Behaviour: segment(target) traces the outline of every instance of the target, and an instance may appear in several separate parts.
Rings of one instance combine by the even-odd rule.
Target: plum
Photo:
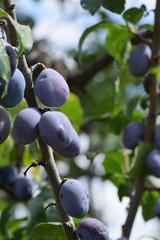
[[[144,75],[149,69],[151,62],[152,53],[150,47],[147,45],[143,43],[141,43],[136,46],[131,55],[129,61],[129,66],[130,72],[131,72],[133,76],[140,77]]]
[[[92,218],[86,218],[82,220],[81,220],[77,227],[77,231],[76,229],[78,239],[83,240],[109,240],[109,235],[107,227],[100,221],[98,219]]]
[[[143,122],[139,121],[134,121],[136,122],[129,123],[125,128],[123,132],[122,139],[124,146],[129,149],[133,150],[139,143],[139,142],[144,140],[145,132],[145,126]]]
[[[69,88],[67,83],[60,73],[50,68],[46,68],[48,69],[45,69],[41,72],[36,80],[35,85],[35,92],[40,101],[45,105],[51,107],[55,107],[62,106],[67,100],[69,96]]]
[[[67,179],[62,185],[60,189],[59,196],[60,201],[63,208],[66,213],[71,216],[76,218],[80,218],[87,214],[88,213],[89,205],[89,195],[87,190],[84,184],[82,184],[79,180],[73,179]]]

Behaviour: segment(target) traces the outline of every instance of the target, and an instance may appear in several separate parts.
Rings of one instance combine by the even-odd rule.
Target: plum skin
[[[24,177],[20,177],[20,176],[16,178],[13,184],[13,195],[16,199],[21,201],[28,200],[32,197],[33,185],[32,181],[29,179]]]
[[[12,184],[14,182],[18,175],[18,171],[16,167],[11,165],[6,165],[1,167],[0,168],[0,187],[6,187],[6,185]]]
[[[86,218],[82,220],[81,220],[77,227],[77,229],[76,231],[78,239],[83,240],[109,240],[109,235],[107,227],[100,221],[98,219],[92,218]]]
[[[12,76],[17,68],[18,64],[18,59],[16,59],[17,55],[17,54],[13,47],[7,42],[5,42],[6,46],[6,51],[9,57],[11,70],[11,76]]]
[[[0,104],[5,107],[10,108],[17,106],[20,103],[24,96],[24,93],[26,85],[25,79],[22,73],[19,69],[16,69],[14,74],[12,76],[9,81],[6,95],[2,98],[1,96],[0,99]],[[5,86],[5,85],[4,81],[0,86],[0,93],[2,94],[3,91]]]
[[[69,88],[67,83],[60,73],[50,68],[46,68],[48,69],[45,69],[41,72],[36,80],[35,85],[35,92],[40,101],[45,105],[49,107],[55,107],[62,106],[67,100],[69,96]]]
[[[125,128],[123,132],[122,139],[124,146],[129,149],[133,150],[139,143],[139,142],[144,140],[145,132],[145,126],[143,122],[139,121],[134,121],[136,122],[129,123]]]
[[[8,138],[10,131],[10,120],[9,116],[7,112],[4,108],[0,106],[0,144],[1,144]]]
[[[150,66],[151,62],[151,57],[152,55],[150,47],[148,45],[141,43],[140,45],[139,43],[133,51],[130,57],[129,62],[129,66],[130,72],[131,72],[133,76],[140,77],[144,75],[148,70]]]
[[[79,180],[71,179],[67,179],[62,185],[59,192],[59,198],[62,206],[65,212],[69,215],[76,218],[80,218],[87,214],[89,207],[89,195],[87,190],[84,184],[82,184]]]
[[[160,150],[156,149],[153,149],[147,156],[146,161],[146,165],[148,169],[151,173],[154,176],[160,178]]]
[[[77,133],[73,127],[73,137],[71,142],[67,147],[57,150],[55,150],[58,154],[66,158],[73,158],[77,156],[78,154],[79,156],[81,146],[79,137]]]
[[[13,125],[12,134],[15,141],[21,144],[25,144],[24,145],[32,143],[39,135],[39,127],[38,127],[41,116],[41,115],[36,108],[26,108],[19,112],[14,121]]]
[[[73,136],[72,128],[73,128],[71,123],[69,119],[68,119],[66,115],[58,111],[52,111],[54,112],[48,111],[44,113],[41,118],[39,124],[39,129],[40,135],[47,144],[51,146],[54,150],[61,149],[66,147],[71,143]]]

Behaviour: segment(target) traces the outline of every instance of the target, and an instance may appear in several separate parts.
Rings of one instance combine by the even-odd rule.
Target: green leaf
[[[117,60],[121,62],[124,54],[124,52],[126,48],[127,43],[131,37],[133,35],[127,30],[129,29],[125,26],[118,24],[112,24],[109,28],[106,39],[106,41],[105,45],[107,50],[110,54],[112,56]]]
[[[33,231],[31,238],[31,240],[61,240],[66,238],[66,236],[65,236],[63,228],[61,223],[51,223],[47,222],[49,223],[43,223],[37,224]]]
[[[100,8],[101,4],[101,1],[103,0],[93,0],[95,1],[91,0],[81,0],[81,5],[84,9],[88,10],[91,14],[91,15],[95,15],[93,14]]]
[[[22,25],[17,22],[6,12],[2,9],[0,7],[0,17],[3,17],[8,18],[14,27],[17,34],[18,39],[20,44],[20,48],[18,53],[17,58],[24,54],[27,54],[31,49],[33,45],[33,40],[31,30],[29,26]]]
[[[132,114],[136,107],[138,103],[141,98],[141,95],[137,94],[139,95],[136,95],[130,99],[129,99],[126,110],[126,114],[128,117],[129,118],[133,117],[132,116]]]
[[[103,21],[101,22],[100,22],[88,28],[86,28],[86,29],[83,33],[80,39],[78,46],[78,53],[76,57],[75,57],[77,60],[79,65],[82,66],[82,55],[81,57],[82,50],[82,46],[84,42],[84,41],[86,38],[90,33],[99,29],[103,29],[106,28],[106,29],[111,25],[113,24]]]
[[[156,191],[145,191],[142,198],[142,212],[144,220],[147,221],[155,217],[156,217],[155,210],[155,205],[157,200],[159,196],[159,193]]]
[[[143,16],[144,12],[144,10],[140,8],[136,8],[135,7],[131,8],[127,10],[123,13],[123,16],[124,20],[125,20],[134,24],[135,24],[140,21],[140,20]]]
[[[116,151],[108,151],[110,152],[106,152],[105,161],[104,159],[103,165],[105,169],[106,174],[123,174],[125,171],[125,161],[123,153]]]
[[[6,83],[5,85],[5,89],[2,95],[3,97],[6,93],[8,84],[10,77],[10,65],[9,58],[6,52],[5,44],[3,40],[0,40],[0,81],[4,81]]]
[[[140,142],[138,147],[138,151],[134,165],[132,166],[129,172],[130,176],[133,178],[137,178],[141,176],[146,176],[148,173],[148,171],[146,167],[146,157],[151,150],[152,148],[150,144],[146,142]]]
[[[125,7],[125,0],[102,0],[102,6],[108,10],[114,13],[121,14],[123,11]]]
[[[71,121],[76,131],[78,131],[80,127],[83,122],[83,110],[81,105],[80,100],[76,94],[72,93],[70,93],[70,95],[67,101],[63,106],[58,109],[65,114]]]

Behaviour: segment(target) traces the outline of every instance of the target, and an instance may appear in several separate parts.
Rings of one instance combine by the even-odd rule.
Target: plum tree
[[[144,140],[145,130],[145,126],[143,122],[139,121],[134,121],[136,122],[132,122],[127,125],[124,129],[123,133],[122,138],[123,143],[126,148],[131,149],[133,150],[138,144],[139,142]]]
[[[13,194],[16,199],[21,201],[25,200],[29,200],[32,196],[33,188],[33,184],[31,180],[27,178],[23,177],[20,177],[20,176],[16,178],[13,184]]]
[[[73,137],[71,142],[67,147],[57,150],[55,150],[57,153],[64,157],[69,158],[73,158],[77,156],[78,154],[79,156],[81,146],[79,137],[77,133],[73,127],[72,129],[73,133]]]
[[[160,219],[160,198],[158,198],[158,200],[156,202],[155,208],[155,212],[156,216]]]
[[[147,155],[146,162],[147,168],[148,168],[151,174],[159,178],[160,176],[160,150],[156,149],[154,149]]]
[[[9,81],[6,95],[4,97],[0,97],[0,104],[5,107],[10,108],[14,107],[20,103],[24,96],[25,86],[26,86],[25,79],[21,71],[17,68],[12,76]],[[0,93],[2,94],[5,87],[5,83],[3,81],[0,86]]]
[[[103,240],[109,240],[109,235],[107,227],[100,221],[98,219],[92,218],[86,218],[82,220],[81,220],[77,227],[77,230],[76,230],[78,238],[81,240]]]
[[[10,131],[10,119],[8,114],[6,110],[2,107],[0,107],[0,144],[1,144],[8,138]]]
[[[55,150],[64,148],[68,146],[71,142],[73,137],[72,125],[70,121],[65,114],[62,113],[58,111],[48,111],[44,113],[41,118],[39,124],[39,131],[41,136],[46,142],[48,144]]]
[[[69,96],[69,88],[67,83],[60,73],[50,68],[46,68],[48,69],[45,69],[41,72],[36,80],[35,85],[35,90],[36,94],[41,102],[45,105],[51,107],[55,107],[63,105],[67,100]]]
[[[134,76],[139,77],[143,76],[148,71],[150,66],[151,60],[152,55],[151,50],[149,46],[143,43],[141,43],[136,46],[131,55],[129,61],[129,68],[131,72]]]
[[[87,214],[89,209],[89,194],[86,187],[78,180],[74,179],[69,179],[62,183],[62,185],[59,192],[59,198],[63,208],[65,212],[71,216],[76,218],[80,218]]]
[[[39,127],[38,127],[41,116],[41,115],[37,109],[35,108],[26,108],[19,112],[14,121],[13,126],[12,133],[15,140],[17,142],[21,144],[28,144],[32,142],[38,137],[39,133]]]

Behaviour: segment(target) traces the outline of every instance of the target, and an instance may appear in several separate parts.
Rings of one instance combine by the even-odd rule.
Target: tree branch
[[[47,173],[56,199],[56,204],[57,210],[61,220],[66,236],[68,240],[76,240],[77,238],[75,232],[75,227],[72,218],[65,213],[59,201],[59,192],[61,181],[52,152],[52,149],[39,137],[38,141],[40,147],[42,158],[45,162],[45,169]],[[26,81],[26,87],[25,98],[29,107],[34,107],[38,108],[38,106],[34,92],[33,84],[32,79],[32,73],[29,68],[27,64],[25,56],[22,56],[19,60],[19,67],[23,73],[25,77]],[[16,15],[14,2],[11,0],[2,0],[5,11],[7,11],[16,21]],[[17,44],[17,38],[15,34],[12,33],[14,33],[14,29],[10,23],[8,26],[8,32],[10,39],[11,44]]]
[[[150,104],[147,122],[145,140],[152,144],[154,139],[153,138],[155,130],[156,120],[156,119],[158,112],[157,107],[158,109],[158,87],[156,75],[152,74],[150,76],[151,80],[151,84],[149,86],[150,100]],[[130,205],[127,218],[125,223],[123,227],[123,236],[129,238],[138,207],[141,201],[142,196],[145,189],[144,186],[145,178],[141,177],[137,180],[137,182],[134,196],[131,198]],[[152,49],[152,67],[157,66],[159,65],[160,45],[160,0],[157,0],[156,7],[155,16],[155,20],[153,36]]]

